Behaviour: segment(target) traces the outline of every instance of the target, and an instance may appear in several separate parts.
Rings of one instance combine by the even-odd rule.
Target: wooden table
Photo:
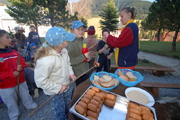
[[[79,85],[78,86],[76,89],[75,94],[71,101],[70,105],[70,109],[78,99],[87,89],[90,85],[92,85],[89,79],[88,79]],[[156,112],[157,120],[170,120],[169,116],[164,106],[157,102],[156,102],[154,106],[153,107],[155,108]],[[125,96],[125,91],[127,87],[122,85],[123,84],[119,84],[116,88],[114,88],[111,92],[118,94],[122,96]],[[81,119],[74,115],[75,114],[69,113],[69,120],[81,120]],[[140,87],[142,88],[139,84],[135,87]]]

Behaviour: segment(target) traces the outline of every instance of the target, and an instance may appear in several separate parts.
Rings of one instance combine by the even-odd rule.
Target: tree
[[[32,1],[34,0],[8,0],[10,3],[11,4],[6,11],[10,16],[14,18],[17,23],[21,23],[29,25],[32,24],[36,25],[35,26],[37,31],[38,31],[38,25],[44,24],[48,24],[48,19],[44,19],[44,15],[46,14],[45,10],[43,10]]]
[[[170,31],[175,31],[175,34],[173,38],[172,47],[172,51],[176,51],[176,44],[177,36],[179,32],[180,28],[180,10],[179,8],[180,4],[180,0],[157,0],[157,3],[161,4],[160,5],[161,11],[164,13],[165,17],[164,22],[165,20],[164,24],[165,22],[166,28]]]
[[[117,7],[116,8],[115,4],[113,0],[108,0],[108,1],[107,5],[104,5],[104,9],[103,10],[100,14],[99,16],[103,19],[101,20],[100,21],[101,27],[102,29],[107,28],[111,30],[109,31],[117,30],[117,23],[119,22],[118,20],[118,16],[119,18]]]
[[[37,4],[42,7],[48,10],[47,16],[46,17],[50,19],[52,27],[53,26],[54,26],[58,23],[60,25],[62,26],[60,27],[68,27],[66,26],[71,20],[72,19],[77,18],[77,11],[74,16],[72,16],[70,15],[68,10],[66,8],[68,0],[36,0]]]

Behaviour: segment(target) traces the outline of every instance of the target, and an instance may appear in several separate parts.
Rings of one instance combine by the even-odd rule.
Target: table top
[[[75,93],[70,103],[70,108],[72,107],[79,98],[87,89],[90,85],[92,85],[89,79],[88,79],[79,85],[78,86],[75,91]],[[157,102],[155,102],[154,106],[151,106],[155,108],[156,112],[157,120],[170,120],[169,116],[164,106]],[[112,92],[120,95],[125,97],[125,92],[126,88],[129,88],[125,86],[124,86],[121,84],[120,83],[117,87],[110,91]],[[81,120],[80,118],[71,113],[69,113],[69,119],[72,120]],[[141,87],[139,84],[134,87],[139,87],[144,89],[146,88]],[[153,96],[152,93],[151,95]]]

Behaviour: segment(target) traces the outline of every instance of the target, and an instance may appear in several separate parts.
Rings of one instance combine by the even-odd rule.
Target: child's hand
[[[111,59],[111,56],[109,55],[108,54],[107,59]]]
[[[76,77],[75,75],[71,75],[70,77],[73,81],[77,78]]]
[[[17,66],[17,71],[21,72],[20,71],[22,70],[22,66],[20,65]]]
[[[16,71],[13,72],[15,77],[19,77],[18,76],[20,72]]]
[[[67,85],[62,85],[60,92],[61,93],[65,91],[68,87]]]
[[[109,46],[107,45],[109,44],[106,44],[104,46],[106,50]]]
[[[90,53],[91,52],[88,52],[84,54],[87,59],[90,59],[90,55],[89,57]]]

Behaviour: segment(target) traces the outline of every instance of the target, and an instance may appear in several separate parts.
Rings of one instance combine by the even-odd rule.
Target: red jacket
[[[15,71],[17,71],[18,59],[19,53],[15,51],[8,48],[9,49],[4,50],[0,49],[0,89],[11,88],[11,87],[15,87],[17,84],[18,77],[15,77],[13,73]],[[20,73],[20,78],[19,76],[20,83],[23,83],[25,81],[23,73],[24,68],[26,65],[26,64],[23,58],[21,56],[20,63],[22,67],[22,71]]]

